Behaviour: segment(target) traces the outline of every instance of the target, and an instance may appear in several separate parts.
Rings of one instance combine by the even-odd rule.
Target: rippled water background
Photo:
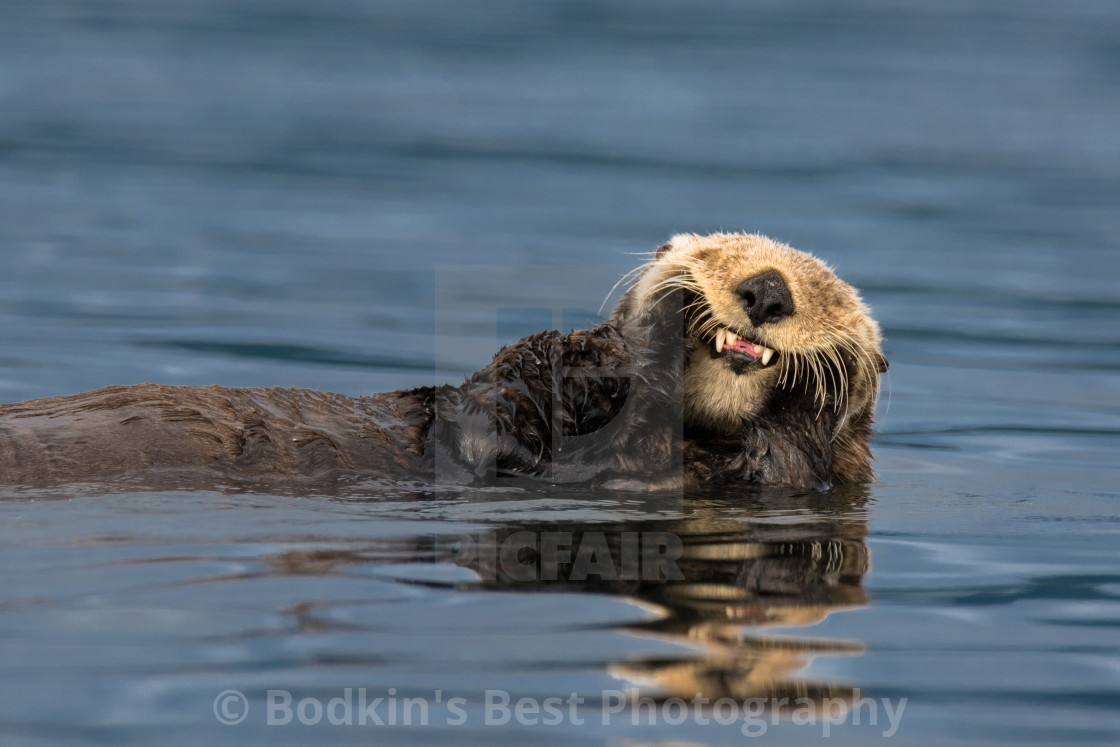
[[[498,342],[541,327],[583,325],[632,257],[682,230],[756,229],[823,256],[864,293],[884,327],[892,367],[880,411],[879,480],[866,490],[810,495],[631,496],[573,491],[424,493],[372,487],[343,495],[140,493],[79,497],[9,492],[0,497],[0,740],[20,743],[288,743],[545,744],[744,743],[738,725],[635,726],[625,719],[543,727],[484,726],[478,709],[464,727],[265,727],[263,693],[272,687],[327,700],[348,687],[432,698],[436,689],[477,702],[488,687],[536,697],[597,694],[639,680],[649,692],[844,692],[909,700],[894,742],[909,744],[1120,743],[1120,210],[1120,8],[1114,2],[665,2],[260,1],[15,2],[0,4],[0,401],[14,401],[124,383],[295,385],[355,394],[454,379],[484,363]],[[490,583],[447,552],[520,532],[675,532],[689,548],[688,585]],[[246,692],[253,710],[238,727],[217,724],[211,703],[226,688]],[[818,741],[822,727],[784,722],[768,733],[792,744]],[[836,726],[830,742],[867,745],[884,727]]]

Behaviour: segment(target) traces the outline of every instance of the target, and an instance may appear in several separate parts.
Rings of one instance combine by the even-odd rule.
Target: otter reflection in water
[[[471,570],[469,582],[457,571],[442,584],[421,573],[414,582],[454,587],[457,591],[499,591],[513,594],[563,592],[613,596],[641,606],[650,613],[644,621],[619,625],[615,629],[635,638],[649,639],[656,654],[633,656],[633,646],[616,660],[599,660],[597,665],[618,679],[618,688],[656,699],[788,698],[792,709],[795,699],[850,701],[852,685],[815,679],[804,673],[814,657],[859,654],[861,643],[799,635],[787,628],[810,628],[833,612],[864,606],[869,601],[861,581],[870,568],[863,489],[854,486],[810,495],[764,495],[744,511],[742,498],[685,498],[681,518],[594,523],[523,522],[493,525],[470,535],[382,543],[377,546],[338,551],[287,553],[273,558],[275,572],[320,574],[338,567],[375,562],[455,564]],[[300,609],[301,625],[311,629],[322,624],[315,607]],[[505,621],[494,619],[493,630],[500,632]],[[565,654],[584,661],[577,650]]]

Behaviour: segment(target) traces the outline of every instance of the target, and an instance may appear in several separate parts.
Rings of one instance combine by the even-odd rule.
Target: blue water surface
[[[819,255],[862,292],[884,329],[889,360],[875,444],[880,479],[863,489],[659,496],[570,490],[469,490],[369,483],[330,493],[269,495],[242,491],[89,493],[8,489],[0,499],[0,740],[15,744],[668,744],[817,743],[827,727],[793,718],[720,724],[692,713],[678,724],[613,715],[603,694],[632,686],[662,703],[674,696],[875,699],[879,722],[828,726],[834,744],[1120,744],[1120,6],[1104,0],[910,3],[888,0],[620,0],[142,1],[14,0],[0,4],[0,402],[134,383],[302,386],[354,394],[456,380],[485,363],[497,345],[541,328],[586,326],[621,273],[677,231],[757,230]],[[518,532],[621,545],[627,532],[681,537],[685,583],[522,581],[497,576],[479,557]],[[347,690],[426,701],[429,725],[267,724],[268,690],[326,704]],[[487,720],[487,691],[534,699],[581,697],[587,702],[552,725]],[[222,725],[219,693],[242,692],[250,708],[241,724]],[[889,738],[882,702],[906,703]],[[465,702],[463,724],[447,702]]]

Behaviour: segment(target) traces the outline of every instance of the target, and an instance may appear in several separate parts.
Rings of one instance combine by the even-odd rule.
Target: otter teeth
[[[775,354],[774,350],[742,340],[737,334],[726,328],[720,328],[715,331],[714,341],[716,352],[721,353],[725,348],[748,354],[755,358],[760,359],[763,366],[767,366]]]

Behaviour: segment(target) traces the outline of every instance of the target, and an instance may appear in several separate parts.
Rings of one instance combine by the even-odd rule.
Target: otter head
[[[868,442],[879,374],[887,369],[879,329],[857,292],[815,257],[759,235],[738,234],[676,235],[644,266],[614,313],[617,321],[674,311],[684,331],[683,391],[685,427],[733,435],[753,419],[773,417],[775,408],[810,407],[833,418],[832,441],[834,472],[839,480],[865,480],[871,477]]]

